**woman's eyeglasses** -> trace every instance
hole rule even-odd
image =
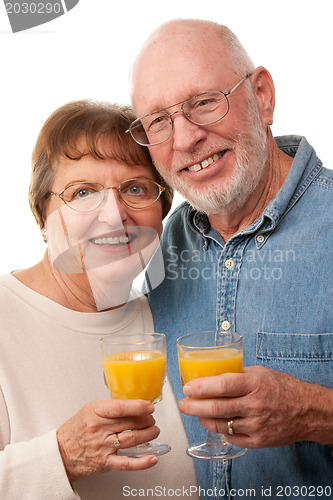
[[[107,191],[111,189],[115,190],[120,201],[129,207],[133,209],[141,210],[149,207],[155,203],[159,198],[165,189],[156,182],[148,179],[130,179],[121,183],[119,187],[113,186],[105,187],[100,183],[86,182],[74,183],[66,187],[62,192],[58,193],[51,192],[50,194],[58,197],[68,206],[72,209],[79,212],[90,212],[95,210],[101,206],[107,195]]]

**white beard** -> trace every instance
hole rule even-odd
[[[202,186],[196,187],[174,175],[167,175],[163,171],[163,176],[168,183],[188,200],[191,205],[199,211],[208,215],[232,213],[239,208],[243,206],[259,184],[266,166],[268,157],[267,137],[261,123],[255,100],[251,95],[249,104],[247,120],[247,133],[240,133],[236,132],[231,141],[221,141],[213,146],[209,145],[211,150],[204,153],[201,149],[200,156],[210,156],[211,151],[221,151],[225,149],[231,149],[235,151],[236,160],[233,173],[227,181],[206,186],[204,190]],[[199,152],[193,152],[192,157],[198,156]],[[162,173],[163,169],[159,169],[158,161],[155,166]],[[233,149],[236,143],[238,149]]]

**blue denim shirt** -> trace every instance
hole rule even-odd
[[[226,243],[218,232],[211,227],[206,216],[197,212],[185,202],[170,216],[161,240],[166,275],[162,284],[148,294],[154,316],[155,330],[166,334],[168,346],[168,374],[178,401],[183,396],[179,375],[176,347],[176,339],[187,332],[214,329],[233,329],[244,336],[244,366],[260,365],[289,373],[302,380],[333,388],[333,171],[325,169],[306,139],[296,136],[275,138],[279,148],[294,158],[290,171],[282,187],[258,220],[236,234]],[[298,442],[290,446],[272,449],[251,449],[244,456],[228,461],[211,461],[195,460],[202,498],[298,498],[333,498],[333,447],[310,442]],[[195,417],[182,416],[191,443],[204,438],[206,433]],[[150,273],[155,268],[153,260]]]

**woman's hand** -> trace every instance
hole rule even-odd
[[[108,471],[112,469],[121,470],[141,470],[149,468],[157,463],[157,457],[151,455],[140,458],[131,458],[124,456],[117,456],[117,448],[125,449],[155,439],[159,434],[159,430],[152,415],[155,407],[150,402],[135,400],[108,400],[104,401],[95,401],[87,404],[74,416],[64,423],[57,431],[58,446],[70,483],[81,477]]]

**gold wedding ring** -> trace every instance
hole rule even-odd
[[[233,420],[229,420],[227,424],[228,428],[228,434],[230,435],[234,435],[233,424],[234,423]]]
[[[115,446],[116,452],[117,452],[120,447],[120,443],[119,440],[118,435],[116,432],[114,435],[116,438],[113,444],[114,448]]]

